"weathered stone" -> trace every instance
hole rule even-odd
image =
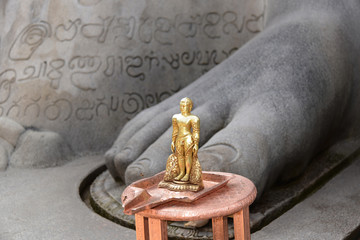
[[[0,225],[1,223],[0,236],[0,240],[37,240],[41,239],[62,240],[73,240],[77,239],[96,240],[131,240],[136,239],[135,230],[129,229],[118,225],[96,214],[86,207],[79,195],[80,187],[85,182],[84,177],[87,176],[102,164],[102,156],[88,156],[77,159],[57,168],[35,169],[30,170],[15,168],[10,169],[5,173],[0,173],[0,191],[1,195],[0,200]]]
[[[6,151],[3,146],[0,145],[0,171],[2,171],[6,170],[6,169],[8,165],[8,156]]]
[[[17,142],[20,135],[21,134],[25,131],[25,128],[18,123],[9,118],[4,117],[0,117],[0,137],[2,138],[14,146],[15,146]]]
[[[0,137],[0,145],[3,146],[6,151],[9,157],[11,155],[14,149],[14,146],[7,141]]]
[[[14,152],[11,156],[10,165],[16,167],[31,167],[38,168],[53,167],[61,165],[68,161],[72,157],[73,153],[72,150],[68,144],[58,133],[45,131],[38,131],[28,130],[22,134],[19,140],[16,148]]]
[[[0,57],[0,116],[8,116],[25,126],[32,126],[60,133],[75,151],[96,151],[105,150],[110,147],[123,125],[137,113],[165,99],[196,79],[219,63],[263,29],[265,4],[263,0],[256,0],[248,2],[244,0],[203,1],[182,0],[119,1],[113,0],[66,0],[62,1],[44,0],[34,0],[28,1],[12,0],[0,2],[0,24],[1,34]]]
[[[2,138],[0,136],[0,171],[3,171],[7,168],[11,153],[13,152],[14,148],[11,144]]]
[[[307,197],[311,193],[317,190],[323,184],[335,176],[357,157],[360,153],[360,139],[352,139],[350,140],[342,141],[328,149],[310,163],[302,175],[290,182],[283,184],[277,184],[264,193],[262,197],[250,207],[250,225],[253,232],[257,231],[265,226],[275,219],[280,216]]]
[[[6,169],[8,165],[8,155],[6,151],[3,146],[0,145],[0,171],[2,171],[6,170]]]
[[[328,240],[343,239],[359,239],[359,232],[353,234],[360,226],[360,210],[359,206],[360,202],[360,156],[358,155],[352,164],[336,176],[318,191],[297,205],[265,227],[251,236],[253,240],[275,239],[282,240],[292,239],[296,240],[305,239]]]

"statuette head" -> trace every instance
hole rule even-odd
[[[183,115],[185,114],[189,114],[191,112],[193,105],[192,100],[190,98],[186,97],[182,99],[181,98],[180,105],[180,110]]]

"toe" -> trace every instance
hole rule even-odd
[[[258,188],[259,197],[264,189],[272,184],[280,177],[280,173],[285,169],[290,173],[289,168],[296,168],[298,162],[302,163],[301,166],[306,166],[317,140],[316,138],[312,138],[315,124],[311,125],[314,119],[308,119],[304,122],[304,112],[301,108],[302,102],[295,98],[289,93],[270,91],[250,99],[242,105],[234,115],[228,125],[222,130],[216,133],[199,151],[199,159],[204,170],[211,170],[231,172],[245,176],[252,180]],[[294,131],[294,126],[303,131]]]
[[[138,159],[137,159],[128,166],[125,173],[125,183],[129,184],[142,178],[148,177],[152,176],[161,171],[165,169],[167,159],[171,152],[170,147],[171,138],[172,130],[170,127],[166,132],[159,137],[148,149],[146,149],[144,153],[140,155]]]
[[[147,124],[136,132],[133,136],[131,136],[123,147],[121,151],[115,155],[113,162],[113,166],[117,175],[124,181],[124,174],[127,167],[130,164],[135,160],[158,138],[170,127],[171,123],[171,117],[176,111],[175,107],[165,112],[161,113],[157,115],[153,118],[148,120],[148,124]]]
[[[132,136],[146,125],[148,124],[149,120],[154,118],[159,114],[168,110],[174,106],[170,104],[166,104],[167,100],[153,107],[146,109],[142,111],[136,116],[131,120],[125,124],[110,150],[109,149],[105,155],[108,159],[114,159],[115,156],[123,149],[125,145]]]
[[[217,133],[200,149],[198,154],[202,169],[205,171],[214,171],[229,172],[241,175],[246,177],[253,181],[257,188],[260,195],[265,187],[270,172],[268,167],[269,163],[269,151],[268,144],[264,135],[254,129],[240,128],[234,123],[230,123],[227,127]]]

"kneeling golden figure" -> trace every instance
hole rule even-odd
[[[196,116],[191,114],[192,104],[193,106],[191,99],[186,97],[180,100],[180,108],[181,114],[175,114],[172,119],[172,124],[173,128],[171,148],[173,154],[170,155],[167,161],[164,180],[159,183],[159,187],[167,188],[167,189],[175,191],[199,191],[204,188],[203,184],[201,167],[197,157],[200,132],[200,119]]]

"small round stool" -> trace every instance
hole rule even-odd
[[[164,240],[168,239],[167,234],[167,221],[191,221],[212,218],[213,239],[218,240],[228,239],[228,229],[227,216],[233,215],[234,223],[234,234],[236,240],[245,239],[250,239],[249,210],[249,205],[255,200],[256,194],[256,188],[250,180],[244,177],[234,174],[234,177],[223,187],[199,199],[189,203],[176,201],[172,201],[153,208],[142,211],[135,214],[136,235],[138,240]]]

